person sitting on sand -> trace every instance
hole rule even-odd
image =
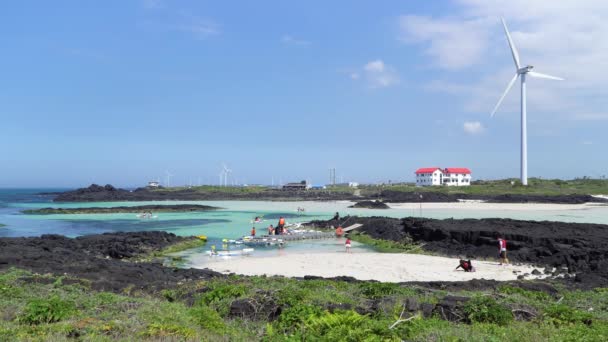
[[[346,253],[351,253],[351,242],[350,238],[347,237],[347,238],[345,242]]]
[[[460,268],[461,268],[466,272],[475,272],[475,268],[473,266],[471,262],[471,260],[466,260],[460,259],[459,261],[459,265],[457,266],[455,270],[457,270]]]
[[[251,236],[254,237],[255,237],[256,233],[256,231],[255,227],[252,227],[251,232]]]
[[[499,247],[499,251],[500,265],[508,265],[509,261],[507,257],[507,241],[499,235],[498,239]]]

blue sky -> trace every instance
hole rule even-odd
[[[228,164],[239,182],[262,183],[308,179],[317,184],[328,181],[328,168],[336,167],[338,179],[366,182],[413,180],[415,168],[426,166],[470,167],[475,179],[519,176],[519,85],[514,88],[493,120],[488,116],[515,70],[498,18],[504,14],[524,63],[536,65],[536,70],[567,78],[565,82],[534,80],[529,82],[529,176],[570,178],[608,174],[606,151],[608,52],[607,5],[601,1],[503,1],[462,0],[450,1],[308,1],[294,2],[126,0],[95,2],[69,1],[22,1],[3,2],[0,9],[0,52],[2,63],[0,77],[1,187],[44,186],[83,186],[93,182],[135,187],[172,171],[172,183],[217,183],[222,162]]]

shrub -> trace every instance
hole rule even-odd
[[[551,323],[557,326],[580,323],[591,324],[592,322],[592,316],[590,313],[578,310],[564,304],[554,304],[545,310],[544,315],[545,319]]]
[[[492,323],[500,325],[505,325],[513,320],[513,316],[510,310],[502,305],[496,302],[493,298],[485,296],[480,297],[474,297],[465,304],[463,310],[471,322],[486,323]]]
[[[316,306],[301,304],[297,304],[287,308],[283,311],[279,317],[278,322],[278,328],[283,331],[291,331],[300,327],[309,319],[320,316],[323,312],[323,310]]]
[[[234,299],[242,296],[246,293],[246,289],[244,285],[225,284],[221,283],[217,283],[212,285],[211,289],[203,294],[201,298],[204,304],[209,304],[211,303],[229,299]]]
[[[346,311],[337,311],[333,313],[325,312],[323,315],[309,318],[306,323],[305,340],[318,340],[321,336],[322,340],[333,341],[382,341],[399,340],[396,335],[396,331],[388,329],[388,322],[370,319],[351,310]]]
[[[366,297],[372,299],[377,299],[381,298],[397,293],[400,285],[389,283],[376,283],[370,282],[368,283],[361,283],[359,286],[362,294]]]
[[[522,289],[522,288],[506,285],[501,287],[500,288],[500,292],[506,294],[517,294],[527,298],[539,301],[547,301],[552,298],[546,293],[541,291],[533,291]]]
[[[61,299],[56,295],[46,299],[34,299],[29,301],[26,306],[23,313],[19,316],[19,321],[25,323],[30,324],[51,323],[60,321],[70,316],[75,310],[74,304],[70,302]]]
[[[197,324],[206,329],[216,333],[222,333],[225,331],[226,327],[224,322],[219,314],[219,313],[205,305],[198,305],[189,310],[189,314]]]

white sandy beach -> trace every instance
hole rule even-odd
[[[233,273],[245,275],[279,275],[289,277],[302,277],[306,275],[311,275],[325,277],[349,276],[362,280],[375,280],[385,282],[429,281],[463,281],[482,278],[502,281],[515,280],[519,274],[531,273],[534,267],[528,266],[499,266],[497,262],[471,261],[478,271],[471,273],[466,273],[461,270],[453,271],[458,264],[458,259],[412,254],[374,253],[361,253],[329,252],[331,253],[288,254],[278,257],[241,257],[198,265],[200,267],[206,267],[222,273]]]
[[[434,203],[387,203],[391,209],[397,209],[420,210],[421,205],[423,210],[427,209],[436,210],[454,209],[459,210],[467,210],[482,211],[486,210],[491,211],[501,210],[508,211],[548,211],[571,210],[583,210],[601,207],[605,207],[606,205],[598,203],[570,204],[533,203],[490,203],[475,201],[463,201],[461,202]]]

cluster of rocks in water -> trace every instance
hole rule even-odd
[[[440,254],[470,259],[479,258],[498,258],[497,236],[503,236],[508,242],[508,256],[511,261],[533,264],[545,267],[551,276],[563,278],[572,277],[577,285],[591,287],[605,285],[608,281],[608,225],[543,221],[530,221],[506,219],[446,219],[442,220],[411,217],[400,219],[381,217],[347,217],[339,221],[312,221],[310,225],[324,227],[358,223],[364,224],[357,230],[374,238],[400,242],[415,242],[423,245],[423,249]]]
[[[177,204],[175,205],[149,205],[131,206],[109,207],[92,207],[70,208],[51,208],[31,209],[23,210],[22,213],[27,214],[39,215],[60,214],[96,214],[117,213],[121,213],[164,212],[195,212],[216,210],[221,208],[203,205],[181,204]]]
[[[140,188],[133,190],[120,189],[108,184],[104,186],[93,184],[88,187],[56,194],[54,202],[91,202],[124,201],[199,200],[304,200],[329,201],[338,200],[364,201],[362,205],[370,205],[375,200],[398,203],[439,202],[457,202],[461,200],[478,200],[493,203],[545,203],[568,204],[579,204],[591,202],[602,203],[608,203],[608,199],[585,195],[536,195],[514,194],[490,195],[452,194],[429,191],[421,192],[417,191],[409,192],[390,190],[382,190],[364,197],[358,196],[353,193],[339,192],[328,190],[314,190],[298,191],[275,189],[266,189],[256,192],[233,192],[213,190],[204,191],[200,189],[190,188],[176,190],[160,188],[156,189]]]

